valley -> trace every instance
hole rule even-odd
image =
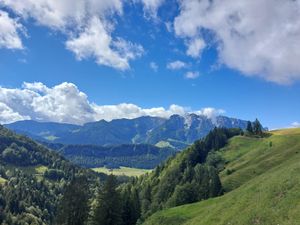
[[[300,0],[62,0],[0,0],[0,225],[300,225]]]
[[[300,178],[299,174],[300,129],[286,129],[267,132],[263,131],[261,124],[257,121],[250,125],[254,128],[249,131],[238,128],[215,128],[209,132],[207,136],[195,142],[184,150],[175,152],[152,169],[145,169],[122,166],[112,164],[85,169],[71,164],[58,154],[69,155],[88,156],[92,158],[98,154],[103,154],[108,161],[112,160],[107,154],[111,156],[118,155],[123,151],[123,163],[125,155],[135,156],[135,152],[131,148],[132,144],[126,144],[121,148],[103,147],[88,145],[66,145],[55,143],[45,143],[52,148],[52,151],[24,136],[15,134],[2,126],[0,134],[1,144],[1,154],[0,183],[1,187],[0,198],[4,205],[1,209],[4,213],[0,219],[6,224],[20,224],[15,221],[30,221],[40,223],[51,224],[61,220],[68,214],[69,201],[77,202],[80,194],[68,195],[68,189],[72,189],[78,179],[87,179],[85,191],[89,199],[93,199],[94,204],[99,204],[102,200],[96,200],[100,192],[96,191],[111,187],[106,185],[116,185],[108,192],[107,199],[115,198],[116,212],[120,217],[124,224],[133,225],[137,223],[148,225],[167,225],[204,224],[211,225],[286,224],[296,224],[299,220],[298,207]],[[30,194],[18,182],[23,182],[25,186],[37,191],[36,200],[20,199],[15,207],[11,201],[10,195],[17,192]],[[50,217],[45,217],[44,212],[36,214],[25,210],[21,205],[35,205],[37,210],[52,207]],[[148,155],[160,148],[149,145],[135,145],[135,149]],[[34,202],[46,197],[50,200],[49,205],[45,206]],[[100,208],[94,209],[86,202],[86,213],[91,211],[97,215]],[[96,218],[87,215],[81,220],[92,221]],[[56,210],[61,207],[64,216],[57,214]],[[20,188],[11,192],[12,185]],[[76,164],[87,159],[79,158]],[[70,216],[70,221],[78,217]],[[60,194],[54,196],[53,191]],[[142,146],[144,150],[138,150]],[[134,159],[128,158],[128,162]],[[31,179],[33,183],[27,183]],[[127,218],[128,214],[133,217]]]

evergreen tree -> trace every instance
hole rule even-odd
[[[262,133],[262,126],[258,119],[257,118],[254,122],[253,126],[253,130],[254,134],[259,135],[263,134]]]
[[[93,224],[96,225],[121,225],[122,223],[122,207],[120,195],[118,191],[116,190],[117,186],[117,182],[115,176],[111,175],[109,175],[102,189],[99,194],[98,198],[98,202],[94,213]]]
[[[88,200],[89,202],[88,183],[86,177],[78,177],[74,178],[66,189],[60,205],[60,209],[57,220],[57,224],[64,225],[82,225],[86,223],[88,217],[89,209]]]
[[[123,221],[122,225],[132,225],[136,224],[137,221],[140,216],[140,206],[138,194],[137,190],[130,185],[128,185],[122,193],[122,204],[123,202],[122,208],[123,206],[122,213],[122,221]]]
[[[253,129],[252,124],[249,120],[247,123],[247,126],[246,130],[249,134],[253,134]]]

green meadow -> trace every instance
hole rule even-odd
[[[99,168],[94,168],[92,169],[96,172],[108,174],[112,174],[118,176],[132,176],[137,177],[142,175],[148,172],[151,172],[151,170],[141,169],[137,168],[121,167],[117,169],[109,169],[105,167],[97,167]]]

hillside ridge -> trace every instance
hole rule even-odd
[[[300,128],[270,131],[271,136],[264,138],[253,138],[237,136],[232,138],[227,146],[220,150],[219,154],[224,158],[226,162],[225,167],[220,174],[221,181],[226,193],[222,196],[195,203],[168,209],[158,212],[146,220],[145,225],[165,225],[169,224],[176,225],[239,225],[259,224],[268,225],[274,224],[293,225],[299,224],[300,218],[299,212],[300,210],[300,193],[299,189],[300,181],[300,177],[299,173],[300,169]]]

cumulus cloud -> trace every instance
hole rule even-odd
[[[205,116],[212,119],[213,118],[214,118],[220,115],[225,113],[225,110],[221,109],[217,109],[210,107],[206,107],[208,108],[204,108],[198,111],[193,112],[196,114]]]
[[[0,10],[0,48],[15,49],[23,49],[23,46],[22,41],[19,35],[23,32],[24,28],[23,27],[17,20],[17,19],[10,18],[7,12]]]
[[[198,73],[200,72],[194,72],[190,71],[186,73],[185,73],[184,77],[187,79],[194,79],[198,78],[200,74]]]
[[[83,124],[87,122],[97,121],[103,119],[108,121],[121,118],[128,118],[130,119],[142,116],[154,116],[167,118],[174,114],[184,115],[192,111],[188,108],[173,104],[168,108],[161,107],[147,108],[140,107],[134,104],[126,103],[115,105],[99,105],[88,100],[88,96],[79,90],[77,86],[71,83],[62,83],[53,87],[48,87],[42,83],[38,82],[33,83],[24,83],[21,89],[6,88],[0,87],[0,123],[8,123],[20,120],[29,119],[41,121],[48,121],[69,123],[76,124]],[[199,115],[203,115],[211,118],[212,116],[224,112],[213,108],[204,108],[204,109],[192,112]]]
[[[184,62],[179,60],[178,60],[171,62],[167,64],[167,69],[173,70],[177,70],[188,67],[187,63]]]
[[[121,70],[129,69],[129,60],[134,59],[142,55],[143,51],[142,46],[130,43],[122,39],[112,40],[111,36],[106,32],[102,22],[99,18],[94,17],[89,23],[85,30],[76,37],[67,41],[66,43],[67,49],[73,51],[79,60],[89,58],[91,57],[95,59],[98,64],[103,65],[114,67]],[[113,50],[112,46],[116,47]]]
[[[258,76],[270,81],[282,84],[286,84],[300,79],[300,63],[299,65],[300,52],[298,49],[300,45],[300,0],[282,0],[242,0],[238,1],[232,0],[204,0],[200,1],[196,0],[182,0],[180,3],[180,12],[174,21],[174,28],[176,35],[187,40],[189,44],[187,53],[192,56],[200,55],[202,50],[205,45],[216,44],[220,62],[231,68],[237,69],[247,76]],[[204,43],[200,44],[202,38],[207,31],[213,34],[215,38],[206,38]]]
[[[3,124],[12,122],[22,120],[30,119],[30,117],[21,115],[17,112],[15,112],[9,107],[5,104],[1,102],[0,103],[0,124]]]
[[[0,5],[10,9],[17,15],[24,20],[33,19],[38,25],[45,26],[49,28],[60,32],[66,35],[67,39],[66,44],[67,49],[75,53],[77,59],[93,58],[98,64],[112,67],[117,69],[124,70],[130,68],[129,61],[141,56],[143,50],[141,46],[130,42],[118,37],[113,37],[114,26],[116,22],[112,19],[112,15],[117,15],[122,16],[123,12],[123,1],[119,0],[102,1],[88,0],[66,0],[62,1],[44,0],[0,0]],[[16,29],[11,32],[16,37]],[[15,27],[19,24],[13,20]],[[18,46],[17,40],[21,39],[15,39],[16,46]],[[20,42],[18,47],[21,47]]]
[[[186,54],[192,57],[195,58],[199,57],[202,51],[206,46],[206,45],[203,39],[201,38],[195,38],[188,42],[187,43],[188,48],[186,53],[188,53]]]

